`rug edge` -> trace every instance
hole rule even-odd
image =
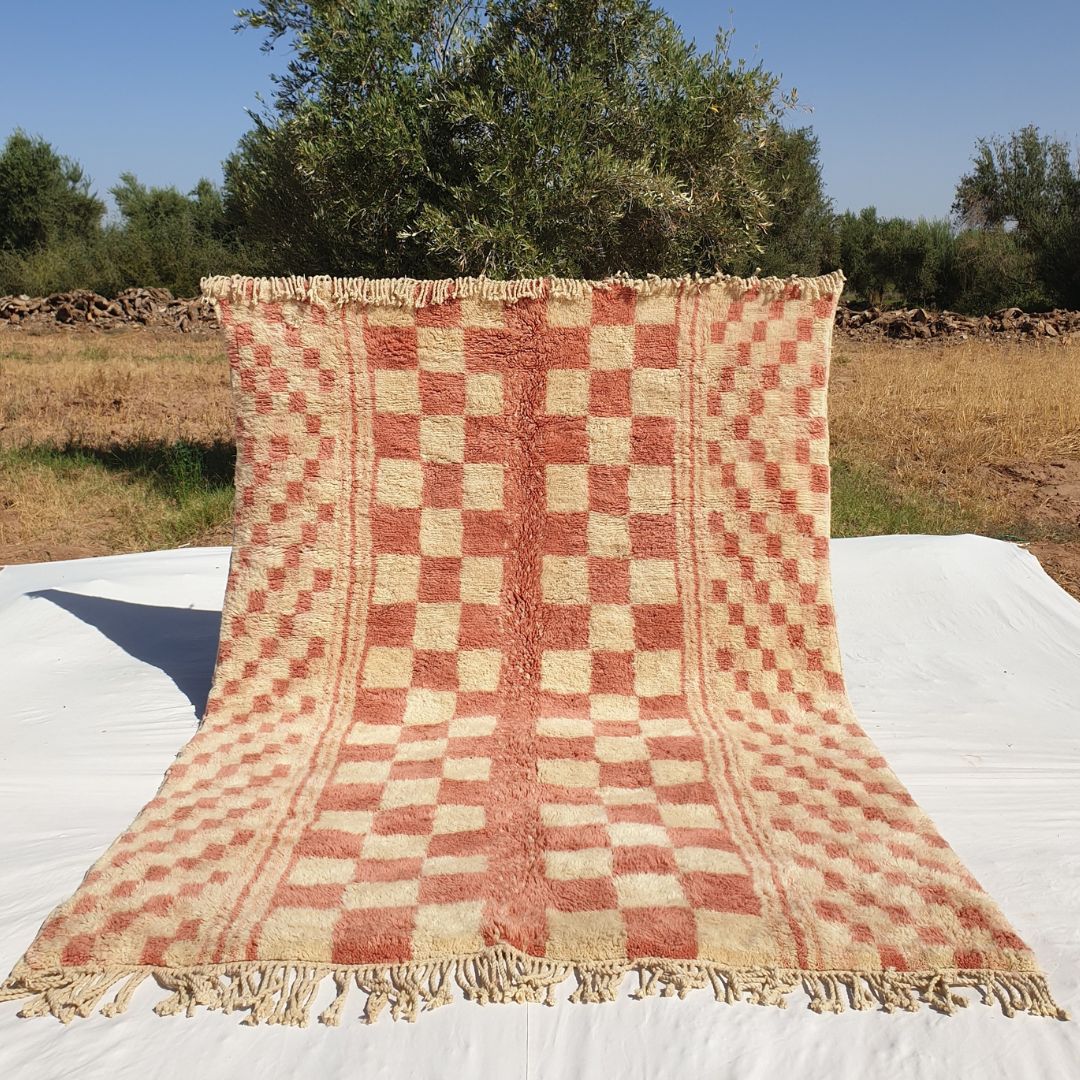
[[[786,1009],[790,995],[802,989],[809,1009],[819,1014],[869,1010],[917,1012],[923,1005],[950,1017],[971,1002],[958,990],[975,990],[984,1006],[997,1005],[1007,1018],[1021,1012],[1065,1021],[1071,1018],[1055,1001],[1042,972],[955,968],[922,971],[878,970],[806,970],[768,967],[733,968],[704,961],[651,958],[574,961],[537,958],[502,943],[471,954],[400,964],[326,965],[276,961],[252,961],[183,967],[124,966],[31,971],[23,962],[0,987],[0,1002],[29,999],[17,1015],[26,1019],[50,1015],[63,1023],[90,1015],[114,988],[116,996],[99,1009],[106,1018],[125,1012],[136,988],[150,976],[171,995],[154,1006],[157,1015],[193,1015],[199,1006],[226,1013],[247,1012],[244,1025],[275,1024],[308,1026],[315,998],[324,979],[334,981],[335,1000],[316,1017],[320,1023],[338,1027],[352,986],[365,996],[361,1019],[370,1025],[388,1007],[394,1020],[415,1021],[420,1014],[450,1002],[455,984],[466,1000],[479,1004],[506,1003],[556,1004],[555,988],[572,978],[577,982],[569,1001],[588,1004],[616,1001],[626,975],[637,974],[639,983],[630,998],[686,996],[691,990],[712,989],[717,1003],[769,1005]]]
[[[325,306],[342,306],[348,304],[386,304],[418,308],[437,305],[452,299],[484,299],[510,302],[545,296],[580,297],[596,289],[616,287],[628,288],[643,296],[718,288],[735,300],[752,291],[766,298],[779,297],[796,288],[802,298],[814,300],[829,296],[838,298],[846,279],[840,269],[820,276],[754,277],[743,278],[724,274],[634,278],[620,273],[598,281],[553,276],[504,280],[479,277],[427,280],[406,277],[380,278],[316,276],[260,277],[225,275],[204,277],[200,283],[203,296],[210,300],[239,304],[290,301],[310,302]]]

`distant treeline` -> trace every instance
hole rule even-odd
[[[1070,146],[1029,126],[1006,137],[979,140],[947,218],[914,221],[880,217],[874,208],[837,214],[823,191],[818,141],[809,127],[792,130],[783,120],[795,96],[782,97],[774,75],[729,59],[727,34],[703,52],[647,0],[399,0],[395,4],[313,5],[264,0],[240,19],[292,54],[269,106],[225,163],[221,188],[204,179],[190,192],[144,185],[129,173],[111,190],[119,215],[110,218],[80,166],[42,139],[16,130],[0,153],[0,293],[46,294],[80,287],[111,295],[129,286],[155,286],[192,296],[205,273],[444,277],[461,275],[601,277],[621,270],[637,275],[714,271],[787,275],[845,269],[848,299],[982,313],[1008,306],[1080,308],[1080,166]]]

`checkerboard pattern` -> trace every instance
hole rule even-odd
[[[301,298],[266,300],[253,282],[221,299],[238,406],[236,540],[209,714],[154,799],[46,923],[23,963],[29,971],[128,963],[162,969],[263,960],[346,968],[471,957],[501,944],[555,962],[704,961],[742,970],[1033,969],[1030,954],[896,779],[857,724],[843,691],[828,569],[829,505],[826,388],[838,280],[540,282],[514,289],[467,282],[383,293],[334,305]]]

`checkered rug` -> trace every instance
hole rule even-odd
[[[840,274],[811,279],[449,281],[213,278],[204,283],[224,322],[238,410],[235,540],[214,686],[206,717],[154,798],[46,923],[2,991],[31,1015],[84,1016],[118,985],[104,1012],[119,1012],[146,975],[171,992],[156,1011],[243,1010],[254,1023],[338,1022],[350,1010],[408,1018],[449,1000],[539,1002],[612,1000],[630,975],[638,996],[708,989],[721,1001],[778,1004],[801,988],[812,1010],[958,1008],[974,992],[1005,1011],[1060,1016],[1031,954],[895,777],[856,721],[844,692],[829,579],[829,479],[825,389]]]

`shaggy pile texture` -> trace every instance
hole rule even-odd
[[[460,992],[476,1002],[552,1002],[565,979],[575,1001],[609,1001],[633,972],[638,996],[709,988],[720,1001],[777,1004],[801,988],[813,1010],[957,1008],[973,990],[1005,1011],[1061,1016],[1029,951],[906,792],[855,720],[842,682],[829,575],[829,477],[825,387],[840,274],[810,279],[403,280],[209,278],[226,332],[238,413],[235,539],[214,688],[205,719],[146,808],[50,917],[2,990],[30,1015],[85,1016],[117,985],[103,1012],[119,1012],[146,975],[171,992],[157,1011],[245,1010],[251,1023],[339,1022],[356,987],[368,1021],[385,1007],[408,1020]]]

